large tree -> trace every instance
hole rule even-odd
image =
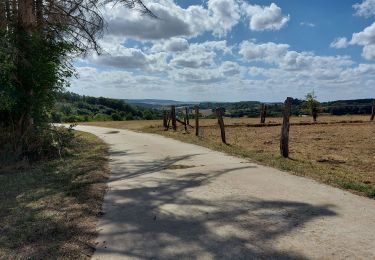
[[[6,131],[12,131],[11,136],[13,140],[14,150],[17,154],[21,154],[27,144],[27,136],[39,125],[46,122],[46,116],[53,103],[55,93],[66,85],[68,79],[74,72],[70,59],[76,55],[82,55],[91,50],[100,53],[100,47],[97,43],[103,32],[104,23],[100,8],[111,2],[118,5],[122,4],[152,16],[152,14],[140,0],[0,0],[0,125],[2,133]]]

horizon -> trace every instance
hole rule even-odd
[[[189,100],[167,99],[147,98],[130,98],[132,99],[124,98],[115,98],[103,96],[98,96],[75,93],[70,91],[69,92],[76,94],[78,94],[84,96],[88,96],[98,98],[102,97],[105,98],[113,99],[122,100],[126,102],[129,100],[132,101],[137,101],[144,100],[149,101],[153,100],[160,101],[171,101],[189,104],[196,103],[230,103],[249,102],[272,103],[282,103],[286,100],[276,101],[270,101],[250,100],[229,101],[220,101],[216,100],[212,101],[202,100],[195,101]],[[356,99],[341,99],[329,100],[323,101],[318,99],[319,102],[331,102],[344,101],[361,100],[365,100],[367,99],[371,100],[375,100],[375,98],[360,98]],[[304,98],[296,98],[294,99],[304,100]]]
[[[75,59],[74,65],[79,75],[78,79],[71,79],[71,86],[68,90],[79,94],[126,99],[169,99],[193,102],[240,102],[240,100],[257,100],[261,102],[283,102],[287,96],[302,99],[308,93],[314,90],[318,99],[323,102],[337,100],[361,99],[374,98],[375,82],[375,0],[348,0],[314,1],[302,0],[280,1],[256,0],[252,1],[236,0],[204,0],[184,1],[159,0],[146,2],[146,6],[159,18],[155,19],[118,5],[114,6],[107,5],[102,11],[107,22],[107,29],[100,41],[104,55],[91,54],[84,58]]]

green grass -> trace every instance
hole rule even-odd
[[[75,143],[68,156],[63,159],[58,159],[35,164],[35,165],[2,170],[0,176],[0,259],[45,259],[68,258],[88,258],[93,254],[97,219],[100,214],[104,193],[106,187],[105,183],[109,172],[107,164],[107,146],[95,136],[84,133],[76,133]]]

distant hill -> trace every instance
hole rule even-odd
[[[123,99],[126,103],[139,106],[148,107],[160,108],[161,107],[173,105],[188,105],[199,104],[199,102],[186,102],[173,100],[169,100],[151,99]]]

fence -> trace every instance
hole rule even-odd
[[[217,119],[217,123],[220,129],[220,134],[222,143],[227,144],[226,133],[225,129],[228,127],[270,127],[281,126],[280,141],[280,155],[288,159],[289,155],[289,134],[290,126],[297,125],[310,125],[350,123],[359,123],[364,121],[353,121],[323,122],[305,123],[307,122],[291,123],[290,120],[291,115],[293,98],[288,97],[284,103],[282,118],[282,123],[266,123],[267,111],[267,104],[261,104],[260,115],[260,124],[232,125],[225,125],[224,118],[225,110],[220,107],[215,109]],[[183,124],[185,132],[190,128],[195,129],[195,135],[200,136],[200,129],[208,126],[200,126],[199,118],[199,106],[195,106],[193,111],[194,111],[195,126],[190,125],[189,118],[189,108],[187,107],[177,108],[183,112],[183,118],[177,118],[176,112],[176,108],[173,104],[169,111],[164,111],[163,124],[165,131],[170,130],[170,122],[172,122],[172,128],[175,132],[177,129],[177,123]],[[375,115],[375,102],[373,102],[370,117],[370,121],[374,121]]]

